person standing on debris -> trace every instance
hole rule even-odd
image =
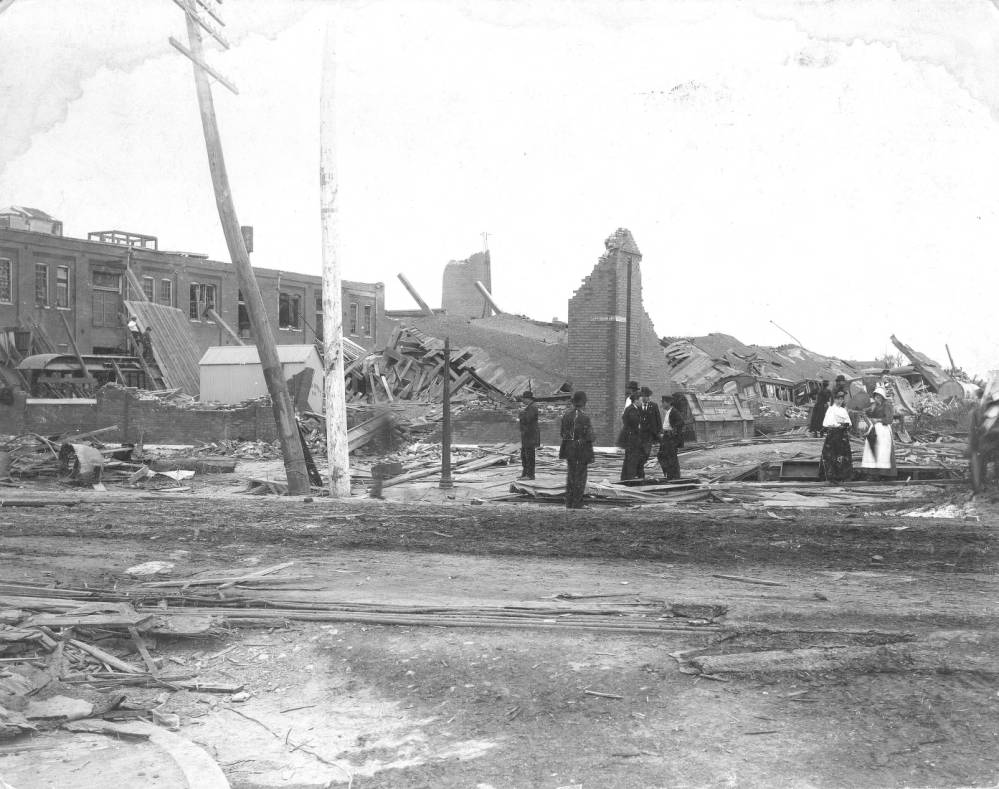
[[[674,398],[665,394],[661,399],[663,404],[661,441],[657,459],[660,465],[664,476],[667,480],[678,479],[681,475],[678,459],[677,450],[683,447],[683,440],[684,418],[674,406]]]
[[[539,412],[532,391],[528,390],[523,393],[521,398],[526,404],[518,416],[521,442],[521,452],[522,474],[518,479],[523,480],[535,480],[536,449],[540,444]]]
[[[887,396],[887,390],[879,384],[873,392],[874,403],[865,410],[872,420],[873,425],[864,443],[863,456],[861,466],[867,474],[875,478],[880,477],[892,478],[896,476],[896,467],[892,433],[893,407]]]
[[[821,437],[823,430],[824,418],[827,410],[832,399],[832,393],[829,388],[830,382],[825,378],[818,393],[810,415],[809,430],[813,437]]]
[[[841,374],[836,376],[833,394],[833,399],[839,392],[843,392],[845,397],[849,400],[849,385],[845,376]]]
[[[586,392],[576,391],[572,398],[572,407],[563,414],[560,431],[561,441],[559,457],[567,461],[566,494],[566,509],[581,509],[586,486],[588,465],[594,461],[593,445],[595,440],[590,418],[583,410],[587,401]]]
[[[833,403],[826,411],[822,424],[826,435],[821,454],[820,473],[829,483],[834,484],[850,481],[853,475],[852,454],[848,432],[852,424],[850,416],[845,406],[846,392],[838,389],[833,396]]]
[[[636,478],[645,479],[645,466],[651,454],[652,444],[660,440],[663,424],[662,417],[658,405],[650,400],[652,393],[651,389],[643,386],[640,391],[641,401],[638,406],[640,413],[640,453],[637,463]]]
[[[130,333],[136,350],[141,353],[142,341],[142,334],[135,317],[130,317],[127,324],[127,328]]]
[[[152,354],[151,327],[147,327],[141,337],[141,351],[143,358],[147,361],[152,361],[153,359]]]
[[[642,449],[641,440],[641,424],[640,395],[636,392],[630,395],[630,402],[622,415],[622,427],[617,440],[617,447],[625,449],[625,454],[620,477],[623,481],[637,478]]]

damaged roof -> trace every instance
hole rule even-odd
[[[856,375],[856,369],[846,361],[816,353],[796,345],[774,347],[744,344],[732,335],[712,333],[704,336],[679,338],[664,342],[666,359],[670,367],[669,377],[675,385],[697,390],[706,390],[722,378],[747,372],[757,377],[790,381],[832,379],[841,374],[851,377]]]

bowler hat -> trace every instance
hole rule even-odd
[[[652,395],[652,390],[648,387],[642,386],[640,392],[642,396],[648,397]]]

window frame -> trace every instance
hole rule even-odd
[[[159,287],[157,291],[158,299],[156,303],[166,306],[174,307],[174,283],[172,279],[166,278],[161,278],[159,282]],[[166,291],[166,300],[164,300],[164,287]]]
[[[209,309],[217,310],[218,306],[219,290],[218,285],[214,283],[209,283],[197,282],[191,281],[189,289],[189,309],[188,314],[189,320],[204,323],[215,323],[206,315]],[[199,299],[190,300],[191,290],[200,289],[198,295],[206,295],[203,302]],[[192,316],[192,307],[196,311],[201,303],[205,303],[205,309],[199,313],[197,317]],[[208,299],[209,292],[213,298]]]
[[[155,292],[155,277],[144,275],[140,279],[140,283],[142,287],[142,292],[148,302],[154,302]]]
[[[0,304],[7,304],[9,305],[14,303],[14,261],[10,258],[4,257],[0,257]],[[4,277],[6,280],[6,297],[3,292],[4,286]]]
[[[35,306],[50,307],[50,277],[49,264],[35,262]],[[40,275],[44,275],[44,290],[40,295]]]
[[[348,324],[350,336],[357,336],[358,320],[358,302],[350,302],[348,306]]]
[[[373,322],[374,310],[373,305],[369,304],[363,305],[361,327],[363,336],[369,338],[373,337]]]
[[[302,295],[286,291],[278,291],[278,326],[279,330],[302,331]],[[290,321],[282,321],[282,313],[285,309],[283,304],[287,304],[287,311]]]
[[[54,306],[58,309],[71,309],[71,267],[67,265],[57,265],[55,283]],[[63,284],[65,288],[64,295],[64,299],[60,299],[60,274],[65,273],[65,280]],[[62,301],[66,303],[59,303]]]

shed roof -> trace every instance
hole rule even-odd
[[[243,365],[260,363],[258,351],[255,345],[229,346],[215,346],[208,348],[200,359],[199,366],[220,365]],[[279,361],[283,364],[304,363],[319,356],[314,345],[281,345],[277,347]]]

